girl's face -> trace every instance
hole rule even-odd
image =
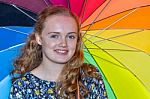
[[[63,15],[53,15],[49,17],[45,20],[44,27],[41,36],[37,35],[36,38],[38,44],[42,45],[43,59],[43,61],[51,62],[53,63],[64,64],[71,59],[74,54],[76,49],[78,33],[78,29],[76,21],[72,17]]]

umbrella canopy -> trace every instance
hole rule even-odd
[[[97,0],[99,1],[93,0],[38,0],[28,0],[28,2],[24,0],[1,0],[0,10],[4,12],[0,17],[0,29],[2,37],[0,43],[1,44],[0,51],[0,58],[2,61],[0,62],[1,68],[0,66],[1,79],[8,75],[8,74],[12,69],[12,58],[17,55],[18,50],[24,42],[28,35],[32,31],[32,27],[36,19],[36,14],[49,5],[63,5],[68,8],[79,16],[82,23],[81,28],[83,31],[84,46],[85,62],[91,63],[98,67],[101,73],[102,73],[109,99],[116,99],[114,98],[123,99],[150,99],[150,80],[148,76],[150,74],[149,70],[150,58],[150,33],[150,19],[150,1],[148,0],[143,1],[137,0],[128,0],[124,1],[120,0]],[[10,10],[11,14],[6,13],[5,8],[7,8]],[[12,16],[14,12],[15,17]],[[14,23],[11,23],[13,19]]]

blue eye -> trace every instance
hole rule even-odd
[[[69,35],[68,38],[71,39],[75,39],[77,37],[74,35]]]
[[[51,35],[50,38],[58,38],[60,36],[56,35]]]

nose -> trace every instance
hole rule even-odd
[[[66,38],[62,38],[60,42],[60,46],[62,47],[66,47],[67,46],[67,42]]]

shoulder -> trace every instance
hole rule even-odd
[[[88,98],[96,98],[100,99],[97,97],[104,97],[101,99],[106,99],[107,95],[106,96],[106,91],[103,79],[101,74],[98,69],[98,67],[97,69],[94,65],[90,64],[82,64],[86,66],[85,67],[81,69],[81,76],[82,74],[81,79],[81,81],[83,84],[88,90],[89,91]],[[89,66],[89,70],[84,69],[87,68],[88,68]]]
[[[28,84],[29,81],[27,76],[26,75],[28,74],[26,74],[24,75],[13,82],[10,92],[10,99],[17,98],[18,99],[19,98],[23,98],[25,94],[26,86],[28,86],[29,82]]]
[[[22,76],[18,78],[12,83],[11,92],[20,91],[22,92],[23,91],[31,87],[35,86],[36,81],[39,81],[33,78],[35,77],[31,76],[33,75],[29,73],[31,72],[28,72],[26,73]]]
[[[30,81],[28,78],[28,73],[27,73],[25,74],[21,77],[17,79],[12,83],[11,92],[13,92],[17,91],[15,92],[20,91],[24,91],[22,90],[26,88],[26,85],[27,87]]]
[[[98,79],[102,79],[102,77],[101,73],[100,73],[98,68],[92,64],[90,64],[84,63],[81,67],[80,74],[81,72],[81,75],[87,76],[88,78],[88,76],[93,78],[93,77]]]
[[[15,86],[15,85],[19,86],[23,86],[29,82],[29,75],[30,77],[29,73],[27,73],[25,74],[14,81],[12,85]]]
[[[81,68],[81,77],[82,81],[86,83],[88,85],[89,84],[95,86],[93,85],[99,84],[103,84],[103,81],[102,76],[98,69],[99,68],[97,68],[93,65],[92,64],[88,64],[84,63],[83,65],[85,66]]]
[[[87,63],[83,63],[81,67],[82,70],[89,69],[94,70],[98,72],[98,69],[95,65]]]

